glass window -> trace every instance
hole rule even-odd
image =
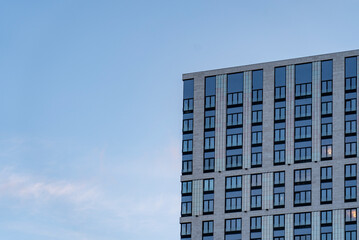
[[[204,221],[203,224],[203,234],[213,234],[213,221]]]
[[[214,191],[214,179],[204,179],[203,182],[204,186],[203,188],[204,192],[209,192],[210,190],[210,192]]]
[[[191,223],[182,223],[181,226],[181,236],[190,236],[191,234]]]

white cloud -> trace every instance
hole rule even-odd
[[[52,200],[60,200],[75,204],[81,204],[90,203],[99,197],[99,192],[95,187],[91,187],[84,183],[64,181],[51,180],[23,174],[15,173],[11,170],[5,167],[0,174],[0,197],[5,196],[44,202]]]

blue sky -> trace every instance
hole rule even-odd
[[[181,136],[182,73],[354,49],[358,48],[359,1],[295,1],[291,0],[253,1],[143,1],[39,0],[25,1],[0,1],[0,234],[0,238],[9,240],[20,239],[32,240],[55,239],[103,240],[122,239],[130,240],[179,239],[180,183],[179,185]]]

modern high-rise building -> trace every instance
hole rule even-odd
[[[349,51],[213,70],[184,74],[182,163],[181,190],[181,240],[260,240],[356,240],[359,227],[357,219],[359,193],[358,188],[358,101],[359,50]]]

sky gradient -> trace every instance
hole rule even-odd
[[[179,239],[181,143],[182,73],[355,49],[359,48],[358,13],[359,1],[296,1],[291,0],[227,1],[124,1],[62,0],[0,1],[0,234],[0,238],[8,240],[40,240],[55,239],[98,240]]]

